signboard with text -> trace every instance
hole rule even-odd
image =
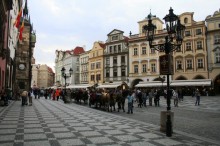
[[[166,55],[162,55],[159,57],[160,69],[160,75],[173,75],[173,56],[170,54],[164,54]]]

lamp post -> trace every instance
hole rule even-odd
[[[180,48],[183,40],[183,35],[185,28],[185,26],[181,24],[179,19],[178,16],[173,13],[173,9],[171,8],[170,7],[169,13],[163,19],[165,20],[166,26],[167,34],[165,37],[165,43],[161,44],[153,44],[155,29],[156,31],[156,24],[155,26],[152,22],[151,16],[152,17],[151,12],[148,16],[148,25],[143,26],[143,29],[146,33],[147,39],[149,43],[150,48],[154,48],[156,50],[161,52],[165,52],[165,55],[160,56],[160,74],[163,75],[167,75],[167,111],[166,130],[166,135],[169,137],[173,136],[172,135],[172,124],[170,112],[171,110],[170,104],[171,96],[170,84],[169,79],[169,75],[173,75],[173,66],[172,62],[173,56],[170,54],[177,49]]]
[[[62,77],[63,77],[65,82],[63,83],[65,83],[64,90],[64,95],[66,95],[66,80],[69,76],[70,78],[73,72],[72,68],[69,69],[69,75],[64,71],[66,71],[65,67],[62,67],[61,71],[62,75]],[[64,101],[65,103],[65,100]]]

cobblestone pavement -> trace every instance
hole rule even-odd
[[[46,146],[56,146],[77,145],[84,146],[107,145],[115,146],[119,145],[124,146],[151,146],[174,145],[178,146],[187,145],[191,146],[194,145],[199,146],[218,145],[218,143],[209,139],[184,133],[185,132],[175,132],[171,138],[166,137],[165,134],[160,132],[158,126],[118,115],[105,112],[82,106],[75,104],[64,104],[60,101],[56,101],[41,99],[37,100],[33,100],[33,106],[28,106],[22,107],[20,101],[12,101],[8,107],[0,107],[0,145],[3,146]]]

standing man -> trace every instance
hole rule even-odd
[[[196,88],[195,95],[196,99],[195,106],[198,105],[199,107],[200,103],[200,97],[201,95],[199,90],[197,89]]]

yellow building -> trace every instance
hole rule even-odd
[[[174,59],[173,64],[174,62],[174,71],[173,80],[182,80],[203,79],[208,79],[207,66],[207,57],[206,36],[206,28],[205,21],[197,21],[199,22],[194,21],[193,17],[194,13],[192,12],[186,12],[178,16],[180,17],[181,24],[185,25],[186,29],[185,30],[185,34],[183,42],[181,48],[176,50],[173,54]]]
[[[157,80],[160,75],[159,64],[159,55],[164,54],[163,52],[159,52],[153,48],[150,48],[146,36],[145,32],[143,30],[143,26],[148,24],[148,19],[147,17],[143,20],[138,22],[139,26],[139,34],[131,35],[130,33],[129,44],[129,76],[130,86],[132,87],[140,81],[146,82],[150,81],[154,81]],[[150,14],[152,17],[152,22],[155,26],[156,24],[157,29],[155,33],[155,38],[154,43],[158,42],[163,41],[165,37],[163,31],[163,22],[158,18]]]
[[[105,45],[103,42],[94,42],[93,47],[90,51],[89,54],[89,84],[92,85],[100,83],[103,83],[103,72],[104,68],[103,61],[103,56]]]

